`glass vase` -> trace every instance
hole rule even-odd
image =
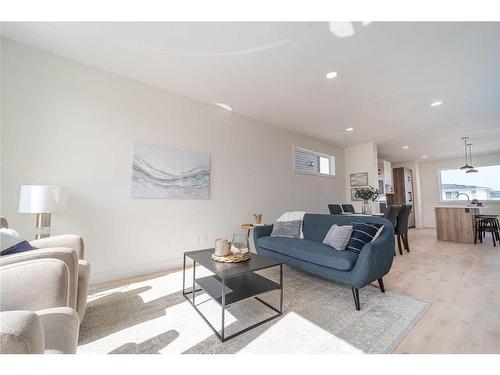
[[[367,215],[371,215],[372,211],[370,203],[369,204],[368,200],[364,200],[364,202],[362,204],[361,211],[362,209],[362,214]]]
[[[245,254],[249,252],[249,249],[248,238],[246,234],[238,233],[233,235],[233,237],[231,245],[231,252],[234,254],[241,254],[241,255]]]

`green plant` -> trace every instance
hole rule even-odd
[[[358,199],[363,199],[361,200],[366,201],[370,200],[374,201],[381,195],[380,191],[376,188],[369,186],[370,187],[356,189],[355,193],[355,197]]]
[[[256,220],[260,220],[262,219],[262,215],[260,212],[259,214],[256,213],[255,212],[254,217]]]

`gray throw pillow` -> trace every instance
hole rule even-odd
[[[337,250],[345,250],[350,240],[353,229],[352,225],[339,226],[335,224],[330,228],[322,243],[332,247]]]
[[[296,220],[294,221],[288,221],[278,222],[278,221],[274,223],[272,232],[270,237],[279,237],[296,238],[300,238],[300,233],[302,222],[301,220]]]

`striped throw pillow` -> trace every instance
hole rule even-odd
[[[353,229],[352,234],[349,243],[345,249],[359,254],[364,245],[376,239],[380,234],[383,229],[383,224],[352,222]]]

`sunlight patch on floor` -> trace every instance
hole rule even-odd
[[[181,271],[174,272],[154,278],[136,282],[129,284],[113,288],[110,288],[103,291],[92,293],[88,298],[88,302],[97,300],[106,296],[116,293],[131,291],[131,290],[143,288],[147,290],[138,294],[142,299],[144,303],[152,301],[162,296],[165,296],[176,293],[181,293],[182,289],[182,280],[183,272]],[[211,272],[202,267],[197,267],[196,272],[196,276],[197,278],[213,274]],[[190,288],[192,285],[192,268],[186,268],[186,288]]]
[[[157,352],[162,353],[181,353],[213,335],[212,331],[205,323],[201,324],[199,316],[189,303],[186,301],[180,304],[175,305],[165,310],[165,315],[160,317],[143,322],[108,335],[88,344],[79,346],[78,353],[86,353],[91,351],[86,348],[91,347],[93,353],[109,353],[118,349],[126,345],[140,345],[145,342],[153,340],[157,337],[170,333],[172,337],[168,341],[158,345]],[[135,340],[133,342],[129,341],[131,337]]]
[[[293,353],[336,353],[355,354],[363,353],[362,351],[334,335],[308,320],[293,312],[289,312],[267,329],[255,339],[242,349],[238,353],[267,353],[269,348],[273,348],[273,353],[281,353],[288,354]],[[282,339],[286,336],[286,340]],[[305,352],[304,348],[308,349]]]

